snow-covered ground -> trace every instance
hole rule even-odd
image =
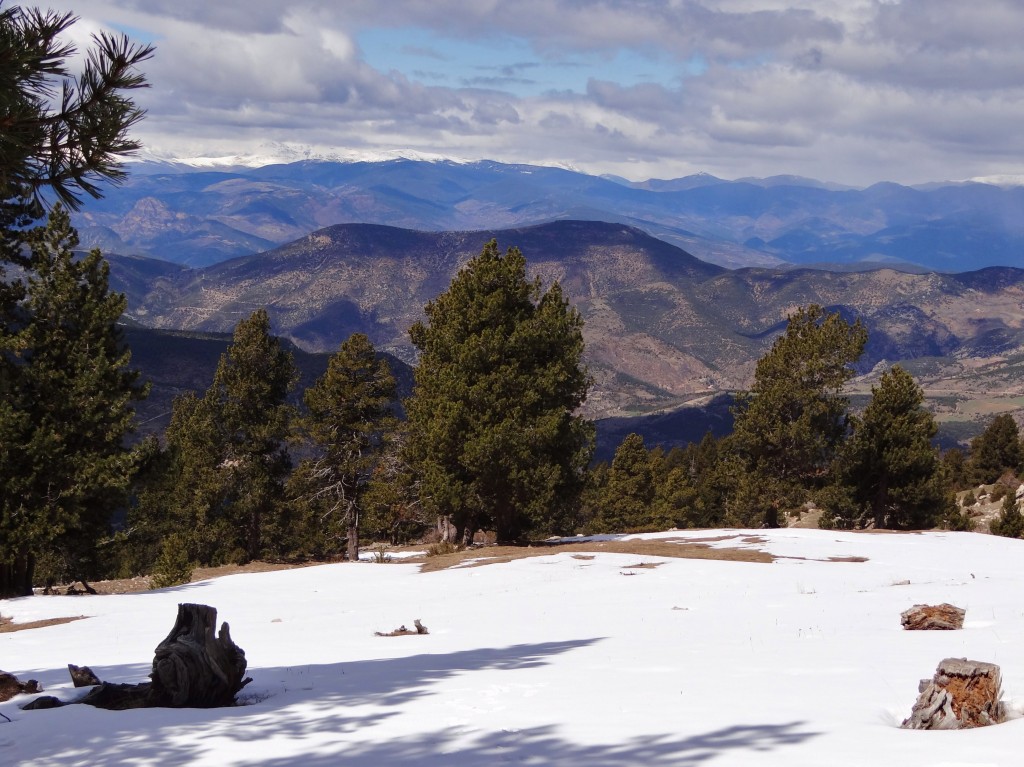
[[[1024,707],[1024,542],[976,534],[860,534],[791,529],[752,532],[713,545],[758,547],[782,558],[768,564],[598,554],[587,560],[563,553],[480,567],[421,573],[411,564],[344,564],[229,577],[145,594],[95,597],[38,597],[0,602],[0,613],[22,621],[85,614],[88,620],[0,635],[0,669],[40,681],[50,695],[74,699],[65,664],[90,665],[104,680],[134,682],[145,679],[154,648],[172,626],[178,601],[213,604],[247,655],[253,683],[243,690],[243,706],[214,710],[147,710],[108,712],[81,705],[46,711],[20,711],[26,695],[1,705],[0,765],[119,765],[241,765],[327,767],[338,765],[584,765],[592,767],[729,765],[961,767],[1020,764],[1024,719],[970,731],[923,732],[898,729],[917,697],[917,685],[946,656],[1001,664],[1005,697],[1016,717]],[[899,613],[913,604],[946,602],[967,608],[965,628],[955,632],[908,632],[901,629]],[[421,618],[431,634],[390,638],[373,636]],[[737,533],[699,531],[670,537],[706,538]],[[656,568],[625,569],[640,562],[662,563]],[[828,560],[865,556],[865,562]]]

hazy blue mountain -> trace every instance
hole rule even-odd
[[[483,162],[467,163],[394,160],[348,163],[313,161],[226,170],[198,170],[169,165],[137,165],[123,186],[110,189],[104,199],[90,202],[75,219],[85,245],[102,247],[105,252],[148,256],[191,266],[203,266],[272,249],[328,226],[346,223],[369,223],[426,231],[468,231],[512,228],[565,219],[602,221],[635,227],[684,249],[703,260],[731,268],[793,264],[907,263],[934,270],[961,271],[995,265],[1024,266],[1024,190],[971,183],[908,187],[883,182],[860,191],[793,176],[727,181],[703,173],[685,178],[634,183],[557,168]]]

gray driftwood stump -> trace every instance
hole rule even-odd
[[[909,729],[964,729],[1000,723],[1005,719],[1005,709],[1001,699],[1001,675],[999,666],[994,664],[947,657],[938,666],[933,679],[922,679],[919,689],[920,695],[912,710],[911,715],[900,726]]]

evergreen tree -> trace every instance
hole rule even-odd
[[[848,402],[840,391],[853,374],[851,365],[860,359],[868,334],[859,321],[850,325],[837,313],[828,315],[821,307],[813,304],[790,315],[786,331],[757,363],[752,389],[739,397],[734,409],[735,425],[729,443],[741,466],[741,476],[729,499],[733,516],[749,524],[780,525],[780,511],[804,503],[808,491],[823,486],[833,456],[847,434]]]
[[[971,442],[967,472],[969,478],[974,485],[994,483],[1005,471],[1019,472],[1024,458],[1018,427],[1012,416],[1008,414],[1002,414],[995,417],[982,433]]]
[[[291,355],[271,333],[269,316],[265,309],[259,309],[236,326],[231,345],[221,358],[211,387],[204,397],[204,404],[212,414],[218,435],[224,442],[225,450],[218,468],[227,475],[229,492],[224,512],[235,535],[236,545],[247,561],[275,552],[271,533],[280,532],[279,517],[284,497],[284,483],[292,468],[286,442],[290,436],[293,408],[285,401],[297,379],[297,372]]]
[[[152,55],[152,46],[133,46],[125,36],[95,35],[77,79],[66,64],[76,53],[75,46],[67,42],[67,32],[77,19],[71,14],[11,6],[0,9],[0,122],[4,129],[0,145],[0,225],[6,228],[40,217],[40,193],[49,189],[63,204],[76,210],[83,194],[100,197],[99,180],[118,180],[125,175],[118,159],[140,147],[128,134],[144,114],[125,93],[146,86],[145,79],[135,68]]]
[[[385,438],[395,425],[390,406],[396,395],[394,379],[385,360],[377,358],[374,348],[365,334],[354,334],[342,344],[337,353],[330,359],[327,371],[303,395],[308,414],[302,423],[319,456],[303,462],[297,473],[304,478],[304,497],[312,508],[315,525],[322,538],[347,541],[347,556],[350,561],[358,561],[359,529],[363,497],[379,451]]]
[[[1000,515],[991,522],[990,529],[993,534],[1006,537],[1021,538],[1024,534],[1024,518],[1014,492],[1009,492],[1004,497]]]
[[[942,454],[942,459],[943,469],[946,475],[947,481],[951,487],[957,490],[961,490],[971,486],[968,476],[967,462],[963,450],[957,447],[946,449]]]
[[[949,504],[949,495],[937,450],[931,442],[938,430],[934,418],[923,406],[924,395],[912,376],[898,365],[883,374],[862,417],[854,420],[853,434],[838,458],[836,472],[840,483],[847,486],[858,517],[842,522],[843,527],[862,525],[871,522],[875,528],[911,529],[932,527]]]
[[[233,546],[236,536],[230,526],[227,508],[231,498],[231,477],[225,465],[228,450],[226,436],[217,424],[217,415],[210,399],[188,392],[174,399],[170,422],[164,436],[166,446],[154,459],[144,477],[138,501],[129,512],[129,532],[137,570],[148,570],[158,557],[172,556],[169,547],[182,546],[188,549],[182,557],[202,565],[216,565],[242,558],[240,549]]]
[[[420,500],[419,487],[415,472],[406,459],[407,430],[404,424],[398,423],[388,436],[375,464],[367,486],[364,498],[365,511],[362,522],[367,534],[375,536],[377,540],[385,540],[392,544],[401,544],[422,538],[434,521],[425,510]]]
[[[0,596],[30,593],[36,559],[45,554],[53,577],[91,578],[97,573],[96,544],[109,531],[114,512],[123,507],[136,460],[124,442],[134,425],[133,402],[145,396],[146,388],[137,382],[137,373],[129,369],[130,355],[117,324],[127,304],[123,295],[108,291],[108,266],[96,249],[80,259],[73,251],[79,242],[65,210],[58,205],[51,213],[47,228],[29,234],[30,258],[19,323],[7,326],[11,341],[4,360],[3,397],[0,403],[0,531]]]
[[[603,532],[629,532],[651,527],[655,492],[655,478],[651,455],[644,445],[643,438],[635,433],[630,433],[616,449],[599,502],[598,529]]]
[[[583,352],[582,321],[578,312],[569,307],[557,282],[542,292],[539,280],[527,281],[525,258],[515,247],[502,256],[493,240],[454,279],[447,291],[426,306],[427,324],[416,323],[410,335],[420,354],[413,395],[408,403],[409,434],[408,455],[420,478],[423,503],[432,511],[450,521],[461,541],[471,541],[474,531],[492,526],[501,542],[519,541],[529,530],[564,530],[581,491],[593,444],[593,427],[575,413],[585,399],[590,380],[580,360]]]
[[[202,398],[190,393],[175,399],[170,426],[165,434],[167,474],[153,481],[138,508],[137,522],[151,540],[176,535],[190,547],[189,559],[203,565],[249,561],[266,556],[278,555],[286,541],[286,504],[284,484],[292,469],[287,443],[291,433],[293,408],[285,401],[297,377],[292,356],[271,333],[268,313],[261,308],[235,327],[232,343],[221,357],[212,384]]]
[[[110,508],[129,472],[127,458],[114,459],[109,447],[122,439],[123,381],[107,371],[102,355],[116,355],[106,337],[115,335],[104,319],[113,313],[116,296],[106,301],[106,271],[98,254],[91,254],[73,269],[61,253],[73,249],[74,234],[60,210],[44,234],[29,227],[44,215],[43,198],[47,192],[74,209],[84,193],[98,198],[100,179],[115,180],[124,175],[118,159],[138,147],[127,133],[143,114],[125,93],[146,84],[134,67],[150,55],[152,48],[133,46],[125,37],[97,36],[76,81],[65,64],[76,51],[62,40],[75,19],[70,15],[11,6],[0,10],[0,360],[0,597],[29,592],[38,555],[64,560],[81,575],[96,563],[90,561],[96,533],[109,518]],[[45,367],[55,359],[48,348],[74,355],[65,373]],[[108,435],[76,434],[75,428],[95,429],[107,417]],[[79,369],[93,353],[96,368],[83,375]],[[52,311],[33,330],[34,310]],[[98,347],[90,352],[81,340],[91,334]],[[85,392],[88,381],[113,388]],[[98,312],[96,316],[73,317],[74,310]],[[71,302],[66,312],[56,305],[62,296]],[[76,458],[70,453],[75,445],[82,446],[83,454]],[[80,288],[61,295],[77,278]],[[32,386],[46,386],[36,401]],[[46,275],[32,275],[36,267],[50,270]],[[66,386],[64,401],[54,393]],[[52,324],[59,313],[65,325]]]
[[[695,527],[699,518],[698,491],[686,465],[675,465],[664,471],[656,472],[655,491],[651,521],[652,528],[664,530],[674,527]]]

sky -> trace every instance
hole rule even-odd
[[[1024,175],[1024,3],[1014,0],[541,0],[49,0],[46,7],[72,11],[81,18],[71,32],[83,48],[97,30],[119,31],[157,48],[144,68],[152,87],[138,97],[149,116],[135,131],[148,152],[160,157],[283,156],[416,156],[558,165],[636,180],[679,177],[703,171],[724,178],[793,174],[860,186],[884,180],[906,183]]]
[[[16,624],[65,616],[90,616],[63,624],[0,634],[3,669],[23,680],[37,679],[46,693],[67,701],[86,693],[71,686],[66,663],[86,664],[105,682],[139,683],[149,675],[154,647],[171,629],[179,601],[212,605],[246,656],[251,683],[241,691],[240,706],[214,709],[152,709],[111,712],[80,705],[40,712],[18,708],[35,695],[0,703],[0,764],[39,767],[493,767],[512,765],[575,767],[983,767],[1019,765],[1024,724],[1024,623],[1020,540],[970,533],[879,534],[785,529],[777,530],[691,530],[642,537],[772,553],[773,563],[702,560],[606,553],[577,542],[580,551],[425,573],[412,564],[338,564],[232,576],[142,594],[32,597],[0,601],[0,607]],[[918,698],[918,686],[947,656],[999,664],[1010,722],[965,731],[927,732],[899,729]],[[944,602],[967,610],[962,631],[905,631],[899,615],[913,605]],[[430,631],[426,635],[379,637],[418,618]]]

